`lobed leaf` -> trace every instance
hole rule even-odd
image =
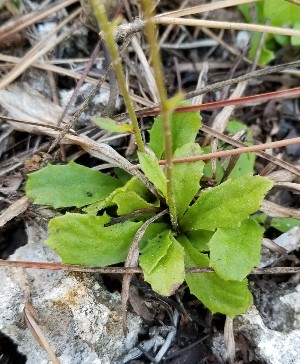
[[[220,277],[226,280],[233,280],[242,281],[260,261],[260,256],[261,244],[264,229],[251,219],[249,219],[242,222],[240,226],[236,228],[221,228],[217,229],[209,243],[210,251],[210,265]]]
[[[173,193],[175,201],[176,209],[178,216],[178,220],[182,217],[191,202],[198,191],[200,187],[200,180],[203,174],[204,162],[202,161],[197,161],[192,163],[182,163],[174,164],[173,169]],[[202,154],[202,151],[199,145],[195,143],[190,143],[182,146],[175,151],[174,158],[194,156]]]
[[[160,234],[149,242],[143,251],[140,257],[140,265],[144,272],[144,280],[151,284],[152,289],[164,296],[168,296],[174,293],[184,280],[184,251],[182,247],[172,235],[171,231],[167,230]]]
[[[222,279],[215,273],[191,273],[186,275],[185,279],[189,287],[191,293],[197,297],[206,307],[210,309],[212,313],[222,313],[231,317],[241,314],[246,312],[252,301],[252,296],[247,287],[247,281],[227,281]],[[179,239],[180,243],[184,246],[185,254],[185,264],[186,268],[198,266],[199,267],[209,267],[209,260],[207,255],[198,252],[191,244],[186,237],[182,236]]]
[[[194,143],[198,132],[201,126],[201,117],[199,113],[192,111],[194,112],[174,113],[171,118],[171,131],[173,143],[173,153],[179,148],[188,143]],[[158,159],[161,159],[164,151],[164,137],[163,126],[161,118],[158,116],[154,121],[153,125],[150,131],[149,130],[150,138],[149,145],[156,155]],[[178,106],[188,106],[191,104],[187,102],[181,102]]]
[[[259,209],[261,203],[265,195],[272,186],[272,181],[260,176],[243,176],[233,180],[229,180],[216,187],[201,193],[198,199],[187,211],[181,221],[181,225],[184,231],[203,229],[208,230],[214,230],[220,227],[234,227],[238,226],[240,222]]]
[[[119,180],[95,170],[80,165],[73,162],[65,165],[50,165],[36,172],[29,174],[25,190],[27,195],[36,204],[48,205],[55,208],[70,207],[74,206],[79,207],[85,206],[101,200],[105,198],[113,191],[122,185]]]
[[[145,175],[149,180],[164,197],[166,197],[166,178],[162,168],[158,163],[158,160],[146,153],[138,152],[139,161],[140,161],[141,168]]]
[[[137,230],[141,226],[142,222],[136,223],[128,221],[110,226],[103,226],[111,220],[107,215],[101,216],[96,216],[73,213],[67,213],[66,215],[54,218],[49,223],[49,229],[50,235],[46,242],[47,245],[62,258],[63,263],[68,264],[95,266],[101,267],[122,262],[126,259],[126,255]]]

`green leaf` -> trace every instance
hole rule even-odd
[[[166,178],[162,168],[158,163],[158,160],[146,153],[138,152],[139,161],[140,161],[141,168],[145,175],[149,180],[163,196],[166,196]]]
[[[296,226],[300,227],[300,220],[298,219],[286,217],[287,218],[272,218],[271,222],[271,226],[284,233],[285,232],[289,231],[291,229]]]
[[[209,243],[210,251],[210,265],[220,277],[226,280],[233,280],[242,281],[260,261],[260,256],[261,244],[264,229],[251,219],[247,219],[241,223],[240,227],[234,228],[221,228],[217,229]]]
[[[182,163],[174,164],[173,169],[173,193],[175,201],[176,208],[179,220],[183,216],[189,205],[198,191],[200,187],[200,180],[203,174],[204,162],[202,161],[198,161],[190,163]],[[198,144],[194,143],[190,143],[184,145],[175,151],[174,158],[194,156],[202,154],[201,148]]]
[[[247,129],[247,125],[244,123],[238,120],[230,120],[227,125],[226,130],[229,134],[233,134],[237,133],[241,131],[246,131]]]
[[[139,243],[140,251],[143,251],[146,247],[149,241],[153,239],[158,235],[162,233],[166,230],[168,230],[168,224],[159,222],[160,223],[153,223],[149,225],[144,234],[142,238]]]
[[[149,203],[139,196],[136,192],[132,191],[127,191],[125,192],[121,192],[116,194],[112,200],[112,202],[118,206],[118,208],[117,212],[119,216],[125,215],[137,210],[145,209],[147,208],[154,207],[154,205]]]
[[[264,24],[268,18],[271,26],[284,27],[291,27],[296,29],[299,22],[300,14],[300,7],[294,4],[292,4],[286,1],[278,0],[264,0],[256,3],[256,16],[257,14],[259,24]],[[296,41],[297,43],[296,37],[290,37],[277,34],[268,34],[265,39],[265,42],[260,56],[259,63],[264,65],[274,58],[274,51],[278,49],[278,44],[283,47],[288,45]],[[252,16],[251,5],[247,4],[239,5],[239,8],[249,23],[258,23]],[[254,59],[260,38],[260,36],[257,32],[253,37],[251,43],[251,48],[249,54],[250,59]],[[298,42],[299,44],[300,37],[298,37]]]
[[[270,218],[269,225],[270,226],[278,230],[283,233],[287,232],[288,231],[294,227],[299,226],[300,228],[300,220],[295,218],[285,217],[280,217],[276,218]],[[265,213],[257,213],[251,217],[253,220],[260,224],[265,224],[268,217]]]
[[[240,155],[233,169],[229,175],[229,178],[234,179],[236,179],[244,175],[252,175],[254,172],[255,154],[253,153],[245,153]]]
[[[246,312],[252,301],[252,297],[247,287],[247,281],[245,280],[241,282],[237,281],[226,281],[221,278],[215,273],[191,273],[186,275],[186,281],[192,294],[196,296],[212,313],[222,313],[231,317],[241,314]],[[184,246],[185,252],[185,264],[186,268],[195,267],[209,267],[209,260],[207,256],[198,252],[187,239],[186,237],[182,236],[179,239],[180,243]]]
[[[209,247],[208,244],[213,235],[213,231],[201,230],[195,230],[193,231],[189,231],[185,233],[186,236],[193,246],[198,252],[202,252],[209,251]]]
[[[224,174],[224,169],[219,159],[217,159],[216,162],[216,180],[217,184],[219,184]],[[203,172],[204,176],[208,178],[212,178],[213,177],[212,168],[212,161],[207,161],[204,167]],[[212,151],[211,147],[209,146],[203,148],[204,153],[211,153]]]
[[[96,215],[101,210],[110,206],[112,206],[115,204],[114,199],[119,193],[122,193],[132,191],[139,195],[142,199],[147,200],[150,196],[150,194],[148,190],[144,185],[143,183],[139,181],[136,177],[132,177],[125,185],[116,189],[105,199],[99,202],[97,202],[83,209],[84,212],[92,215]]]
[[[182,247],[172,235],[171,231],[166,231],[149,241],[149,242],[143,251],[140,257],[140,265],[144,272],[144,279],[151,284],[152,289],[162,295],[167,296],[172,295],[182,283],[184,279],[184,251]]]
[[[201,193],[197,201],[191,206],[183,217],[181,224],[184,231],[203,229],[208,230],[214,230],[220,227],[234,227],[238,226],[240,222],[259,209],[264,196],[273,185],[272,181],[260,176],[243,176],[234,180],[229,180],[216,187]]]
[[[108,118],[95,117],[91,119],[96,125],[105,130],[112,133],[133,133],[133,129],[132,125],[126,124],[121,124],[109,118]]]
[[[94,266],[104,266],[123,262],[126,258],[127,253],[136,232],[142,223],[125,222],[105,227],[104,225],[111,219],[107,216],[96,216],[73,213],[67,213],[66,215],[54,218],[49,222],[50,236],[45,243],[60,256],[64,264],[72,264]]]
[[[82,166],[73,162],[66,165],[50,165],[38,171],[28,175],[28,181],[26,185],[26,192],[28,197],[33,200],[35,204],[49,205],[55,208],[68,207],[74,206],[79,207],[85,206],[101,200],[105,198],[115,189],[123,185],[119,180],[95,170]]]
[[[174,113],[171,118],[171,131],[173,142],[173,153],[179,148],[188,143],[194,143],[198,132],[201,126],[201,117],[199,113],[192,111],[194,112]],[[161,118],[157,117],[154,121],[152,128],[149,132],[150,136],[150,140],[149,145],[156,155],[159,160],[162,156],[164,151],[164,139],[163,126]],[[181,102],[178,106],[188,106],[191,104],[187,102]]]

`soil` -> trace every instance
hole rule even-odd
[[[89,167],[101,166],[101,162],[75,145],[57,145],[48,153],[53,139],[39,128],[12,121],[16,119],[30,120],[28,114],[36,120],[58,105],[62,107],[56,112],[60,115],[72,95],[77,82],[74,73],[82,73],[98,41],[98,37],[94,30],[81,24],[78,18],[64,27],[62,32],[68,31],[73,23],[78,25],[76,30],[45,54],[43,61],[48,65],[54,64],[61,68],[59,72],[32,67],[24,69],[14,81],[16,109],[24,100],[24,108],[19,115],[11,111],[14,106],[6,107],[0,98],[0,131],[0,214],[24,195],[25,174],[38,169],[50,162],[58,164],[72,160]],[[162,362],[171,364],[222,363],[226,362],[214,348],[212,339],[224,331],[225,315],[212,315],[188,290],[186,286],[181,286],[176,295],[167,298],[158,295],[140,278],[132,281],[130,296],[130,309],[141,316],[144,323],[139,339],[141,343],[157,334],[166,337],[176,310],[180,314],[175,338]],[[247,47],[239,48],[238,39],[241,35],[239,31],[213,30],[213,35],[218,38],[215,45],[210,36],[198,28],[161,25],[159,31],[165,81],[169,96],[180,90],[186,93],[202,86],[240,76],[249,72],[252,64],[247,58]],[[253,103],[249,106],[239,105],[232,110],[230,118],[244,122],[251,133],[247,140],[256,144],[300,136],[299,97]],[[96,140],[104,139],[122,155],[130,160],[134,159],[135,147],[133,137],[129,135],[115,138],[110,134],[100,130],[90,122],[91,116],[109,112],[111,119],[125,111],[123,100],[119,95],[114,109],[108,110],[106,106],[109,99],[109,89],[114,87],[112,74],[110,78],[71,128],[79,134],[84,134]],[[276,315],[272,308],[281,295],[293,291],[299,282],[293,274],[287,275],[263,275],[250,277],[250,287],[254,296],[254,302],[264,321],[270,325]],[[24,57],[44,34],[80,6],[75,2],[45,19],[34,21],[31,25],[19,32],[11,34],[10,38],[0,44],[2,54],[6,56]],[[134,104],[137,110],[153,104],[155,92],[148,83],[147,73],[137,54],[137,48],[130,45],[124,55],[124,68],[130,91],[135,95]],[[0,228],[0,259],[7,259],[19,247],[27,243],[25,224],[35,220],[41,213],[38,207],[30,205],[25,211],[18,212]],[[256,79],[250,79],[242,96],[252,95],[299,86],[299,71],[276,73]],[[264,364],[264,360],[258,357],[247,335],[237,334],[236,339],[235,363]],[[26,363],[25,358],[10,339],[0,332],[0,363]],[[282,206],[296,208],[300,207],[299,195],[287,189],[273,189],[268,199]],[[295,165],[299,166],[300,148],[298,144],[272,150],[272,155]],[[89,73],[90,80],[95,83],[103,74],[108,62],[106,48],[102,46]],[[244,21],[236,8],[227,8],[203,14],[205,18],[232,21]],[[68,111],[64,121],[68,120],[89,96],[93,85],[85,82]],[[139,15],[138,2],[124,1],[125,7],[117,1],[116,11],[130,21]],[[204,94],[198,103],[218,101],[229,98],[235,86]],[[5,7],[0,14],[0,34],[7,21],[16,21],[17,8]],[[176,10],[184,4],[180,1],[161,0],[155,9],[159,13]],[[29,14],[46,5],[43,1],[22,0],[21,14]],[[274,263],[282,266],[299,266],[300,251],[296,251]],[[201,111],[203,125],[217,127],[214,123],[221,109]],[[266,175],[275,170],[266,159],[256,158],[255,172]],[[34,91],[43,96],[42,108],[33,116],[34,105],[29,105],[26,101]],[[113,276],[106,275],[102,278],[108,290],[121,292],[120,280]],[[11,61],[0,57],[0,73],[3,79],[13,68]],[[130,363],[134,364],[151,363],[156,353],[149,351]],[[140,120],[144,139],[148,140],[147,130],[153,122],[152,116]],[[141,51],[148,57],[148,51],[143,31],[136,36]],[[265,238],[274,239],[282,233],[274,228],[268,228]],[[198,138],[200,145],[208,141],[206,133],[200,132]],[[206,3],[206,1],[186,1],[186,7]],[[271,328],[285,331],[285,323],[281,321]],[[199,46],[200,40],[211,40],[208,46]],[[63,75],[64,70],[73,72],[73,76]],[[299,177],[293,177],[292,182],[299,183]],[[45,1],[53,6],[54,1]],[[222,41],[229,47],[223,48]],[[276,171],[283,168],[275,166]],[[12,116],[11,120],[4,116]]]

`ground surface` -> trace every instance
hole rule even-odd
[[[50,145],[59,133],[55,127],[76,86],[76,80],[82,73],[98,41],[98,35],[91,27],[91,23],[78,14],[44,43],[37,43],[79,7],[76,1],[66,1],[58,12],[52,13],[47,17],[37,18],[36,10],[54,6],[54,2],[34,2],[23,0],[20,14],[28,14],[32,21],[29,25],[18,32],[11,31],[9,37],[0,42],[0,74],[3,80],[8,80],[7,75],[13,75],[0,91],[0,158],[0,212],[1,216],[0,257],[6,260],[19,247],[27,243],[26,226],[41,218],[45,221],[54,213],[33,205],[20,206],[7,215],[7,208],[23,197],[26,174],[48,163],[64,163],[72,160],[89,167],[101,166],[102,162],[72,143],[65,145],[59,143],[48,153]],[[140,344],[154,337],[166,337],[172,325],[176,327],[176,336],[164,358],[166,363],[226,363],[222,338],[226,316],[212,315],[188,291],[185,287],[181,287],[175,296],[164,298],[154,293],[139,277],[132,281],[130,301],[131,309],[144,319],[139,338]],[[173,95],[178,89],[185,93],[216,82],[234,78],[250,72],[253,63],[247,59],[247,50],[242,40],[248,37],[246,32],[201,29],[194,27],[161,25],[159,29],[164,72],[168,94]],[[299,97],[265,101],[225,109],[206,110],[201,113],[204,124],[225,133],[226,125],[229,120],[238,120],[247,125],[248,135],[247,140],[254,143],[270,142],[299,136]],[[125,111],[122,97],[109,98],[109,90],[116,91],[116,85],[112,74],[110,80],[103,84],[90,104],[73,123],[72,128],[79,134],[110,144],[122,155],[130,160],[134,158],[135,148],[132,135],[113,135],[97,128],[90,121],[90,117],[104,112],[112,118]],[[267,327],[283,333],[300,327],[293,323],[299,322],[299,311],[293,311],[295,316],[290,326],[286,324],[287,320],[283,312],[278,322],[274,325],[274,308],[282,296],[293,293],[299,282],[299,273],[286,275],[263,275],[250,277],[250,284],[256,306]],[[159,100],[148,60],[148,50],[143,33],[139,33],[123,55],[124,70],[135,108],[149,107]],[[299,85],[299,71],[293,70],[250,79],[245,85],[232,86],[194,97],[191,101],[197,104],[227,99],[232,93],[237,97],[281,90]],[[277,170],[279,181],[294,182],[294,191],[287,187],[274,189],[267,199],[281,206],[295,209],[299,207],[298,187],[299,178],[286,169],[270,164],[264,158],[256,158],[255,172],[266,175]],[[109,63],[105,49],[101,46],[96,60],[63,121],[63,127],[87,98]],[[240,326],[236,326],[236,363],[269,363],[257,350],[257,342]],[[0,363],[25,363],[23,356],[14,354],[15,347],[8,337],[0,332]],[[299,167],[300,147],[296,145],[272,150],[273,156]],[[244,21],[235,7],[201,14],[194,17],[232,21]],[[11,21],[18,26],[17,15],[19,11],[12,3],[0,9],[0,35],[8,32],[5,27],[6,22]],[[111,14],[120,12],[128,22],[138,16],[140,9],[137,2],[124,1],[124,5],[117,3]],[[160,13],[209,2],[198,0],[181,2],[160,0],[156,12]],[[299,250],[293,250],[287,255],[277,254],[273,265],[290,267],[299,266]],[[120,291],[120,282],[114,275],[101,277],[109,292]],[[132,363],[150,363],[155,355],[152,347]],[[141,122],[144,139],[148,138],[147,130],[153,122],[153,118],[143,118]],[[198,138],[200,145],[214,143],[209,134],[200,131]],[[282,233],[274,228],[268,228],[266,238],[275,239]],[[14,67],[23,58],[23,64]],[[57,35],[63,38],[56,43]],[[287,49],[286,55],[294,53]],[[42,127],[52,125],[53,129]]]

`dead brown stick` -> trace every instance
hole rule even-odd
[[[16,261],[4,260],[0,259],[0,266],[17,267],[29,269],[31,268],[34,269],[59,270],[74,272],[90,273],[113,274],[131,274],[135,273],[139,274],[143,273],[141,268],[119,267],[93,267],[73,265],[69,265],[58,263],[41,262],[25,261]],[[272,268],[254,268],[250,274],[293,274],[300,273],[300,267],[276,267]],[[186,274],[193,273],[211,273],[215,271],[211,268],[205,267],[192,267],[185,270]]]
[[[216,152],[204,154],[197,156],[186,157],[180,158],[174,158],[172,163],[194,162],[200,160],[210,160],[210,159],[226,157],[245,153],[261,151],[268,149],[270,149],[287,146],[289,145],[300,144],[300,137],[288,139],[256,145],[247,147],[243,147],[230,150]],[[164,165],[166,164],[166,160],[160,160],[158,164]]]
[[[63,1],[58,1],[40,10],[26,14],[3,25],[0,29],[0,42],[4,41],[5,38],[9,38],[14,34],[41,20],[49,15],[77,2],[79,0],[65,0]]]

